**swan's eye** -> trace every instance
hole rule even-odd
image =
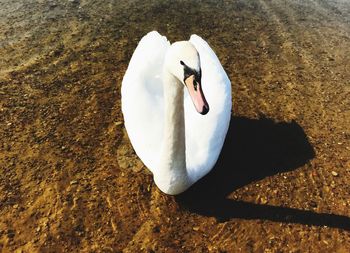
[[[181,59],[180,64],[184,66],[184,83],[186,79],[191,76],[194,75],[193,85],[195,90],[197,90],[197,86],[201,79],[201,69],[198,71],[195,70],[189,67],[188,67]]]

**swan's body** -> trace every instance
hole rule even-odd
[[[185,42],[177,42],[171,45],[166,38],[154,31],[144,36],[137,47],[131,59],[122,83],[122,108],[126,129],[136,153],[144,163],[153,172],[155,183],[165,193],[174,195],[183,192],[211,170],[215,164],[221,151],[228,128],[231,115],[231,84],[216,55],[205,41],[193,34],[190,40]]]

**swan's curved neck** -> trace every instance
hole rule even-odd
[[[191,184],[187,173],[186,166],[185,137],[184,103],[184,85],[174,76],[165,69],[163,73],[164,105],[165,107],[163,140],[159,168],[159,174],[154,177],[157,186],[164,192],[173,195],[178,194],[186,190]]]

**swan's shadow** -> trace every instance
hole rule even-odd
[[[236,201],[226,198],[230,193],[237,189],[254,181],[279,173],[293,170],[303,165],[315,156],[314,151],[300,125],[293,121],[289,122],[276,123],[270,119],[264,118],[257,120],[240,117],[232,117],[229,130],[219,159],[213,170],[184,193],[176,197],[177,201],[184,207],[194,212],[207,216],[213,216],[224,221],[232,218],[255,219],[263,219],[280,222],[296,223],[310,225],[326,226],[350,230],[350,217],[330,214],[319,214],[314,212],[282,207],[254,204],[241,201]]]

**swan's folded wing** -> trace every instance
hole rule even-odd
[[[140,41],[133,54],[122,82],[121,92],[122,108],[126,129],[131,142],[137,154],[149,169],[154,168],[154,163],[157,159],[154,156],[159,153],[161,139],[163,116],[163,88],[161,78],[165,53],[170,44],[166,38],[155,31],[153,31],[144,36]]]
[[[145,86],[143,82],[156,78],[160,78],[162,70],[165,53],[170,44],[166,37],[161,35],[157,31],[152,31],[145,35],[139,42],[132,56],[127,70],[123,79],[122,88],[122,94],[128,90],[131,86],[138,86],[147,87],[147,89],[151,89],[159,92],[162,87],[157,87],[157,85],[162,83],[156,82],[152,82]]]
[[[210,171],[215,164],[221,151],[229,125],[231,114],[232,103],[231,98],[231,83],[218,58],[214,52],[207,43],[203,39],[196,35],[192,35],[190,41],[196,48],[199,53],[200,57],[202,73],[202,83],[203,91],[208,102],[210,109],[208,114],[204,116],[196,112],[189,96],[185,94],[185,111],[186,133],[186,152],[187,156],[186,160],[188,169],[193,176],[192,180],[196,180]]]

